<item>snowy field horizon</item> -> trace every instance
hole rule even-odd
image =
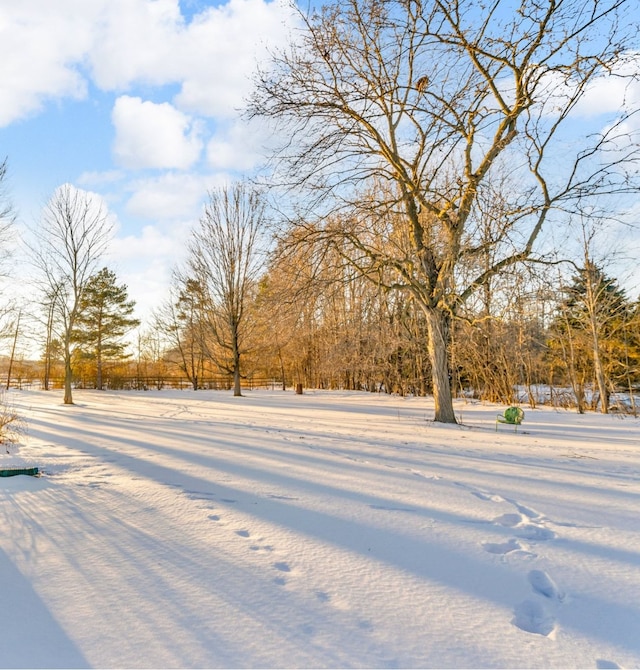
[[[640,668],[640,418],[528,407],[521,428],[495,424],[504,406],[455,400],[460,426],[433,423],[433,399],[331,391],[250,391],[238,399],[223,391],[74,392],[75,406],[63,406],[61,391],[13,391],[6,395],[12,407],[26,420],[27,430],[19,444],[0,456],[0,466],[38,466],[44,475],[0,477],[0,585],[3,602],[0,630],[0,668],[202,668]]]

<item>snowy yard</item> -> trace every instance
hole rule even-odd
[[[526,421],[516,434],[508,425],[495,430],[496,406],[457,403],[463,426],[431,424],[432,401],[358,393],[254,391],[239,399],[222,392],[74,392],[75,406],[63,406],[60,392],[13,392],[9,399],[29,423],[22,446],[0,462],[34,464],[44,469],[44,477],[0,477],[0,667],[230,667],[442,667],[632,668],[640,666],[640,420],[526,407]]]

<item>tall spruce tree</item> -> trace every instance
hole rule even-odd
[[[619,368],[625,366],[624,327],[630,320],[631,306],[624,291],[615,279],[606,275],[601,267],[586,258],[584,267],[579,268],[570,286],[565,289],[565,297],[559,308],[559,312],[553,327],[553,335],[550,343],[552,347],[563,351],[569,378],[578,380],[577,384],[572,381],[577,398],[579,411],[584,411],[584,392],[581,381],[591,376],[597,393],[592,404],[599,404],[603,413],[608,413],[610,390],[619,374]]]
[[[73,338],[74,341],[87,357],[95,361],[96,367],[96,387],[101,391],[103,387],[103,363],[105,359],[122,358],[126,345],[122,340],[125,333],[140,324],[139,320],[133,317],[135,302],[128,300],[127,285],[117,285],[115,273],[105,267],[89,279],[82,298]]]

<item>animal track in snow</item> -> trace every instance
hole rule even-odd
[[[287,562],[277,562],[272,566],[277,570],[278,570],[282,572],[291,572],[291,569]]]
[[[480,491],[472,491],[472,495],[484,501],[497,502],[505,502],[505,500],[502,496],[498,495],[485,493]]]
[[[440,480],[442,476],[431,474],[433,475],[426,474],[418,470],[412,469],[410,471],[413,475],[424,478],[428,480]]]
[[[514,615],[513,624],[525,632],[546,636],[550,636],[555,630],[555,619],[545,608],[542,604],[536,601],[529,600],[525,600],[515,608]]]
[[[494,519],[492,523],[506,527],[515,527],[523,523],[524,518],[521,514],[513,513],[508,513],[500,516]]]
[[[556,538],[556,533],[540,524],[528,522],[529,517],[519,513],[506,513],[494,519],[492,523],[505,527],[514,529],[520,538],[532,541],[546,541]]]
[[[516,539],[511,539],[507,542],[503,543],[483,543],[483,546],[486,551],[493,554],[507,554],[516,551],[520,551],[524,549]]]
[[[247,530],[238,530],[237,532],[236,530],[236,535],[241,536],[239,537],[249,538],[250,536],[250,532]]]
[[[529,524],[518,530],[518,537],[532,541],[546,541],[554,539],[556,537],[556,533],[545,527]]]
[[[517,501],[509,498],[505,498],[505,501],[513,505],[517,509],[519,513],[530,519],[538,519],[542,517],[540,513],[533,509],[528,507],[521,504]]]
[[[324,591],[318,590],[314,592],[317,599],[321,602],[329,602],[331,598],[329,594]]]
[[[390,506],[377,505],[371,504],[373,505],[369,505],[370,508],[376,510],[390,511],[411,512],[416,512],[415,508]]]
[[[184,493],[189,499],[194,500],[212,500],[216,498],[216,494],[208,491],[188,490],[184,489]]]
[[[545,524],[552,521],[538,511],[513,499],[475,489],[459,482],[458,485],[468,489],[472,495],[484,501],[510,504],[515,508],[515,512],[501,514],[493,519],[492,523],[509,529],[518,537],[502,543],[482,543],[487,552],[504,556],[513,552],[525,553],[534,559],[537,555],[526,550],[518,540],[527,540],[533,542],[541,542],[556,539],[556,533],[548,528]],[[556,635],[556,617],[548,610],[540,599],[527,599],[515,607],[512,622],[515,626],[526,632],[552,638]],[[551,602],[554,609],[566,596],[544,570],[533,569],[528,574],[528,581],[535,594]]]
[[[528,579],[530,584],[535,592],[544,596],[550,599],[557,600],[561,602],[564,600],[564,594],[560,591],[555,583],[547,573],[541,570],[532,570],[529,572]]]

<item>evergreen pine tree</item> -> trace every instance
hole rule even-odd
[[[552,329],[551,347],[565,352],[564,359],[577,397],[579,411],[583,411],[584,395],[584,382],[591,378],[598,393],[594,397],[593,407],[599,402],[603,413],[608,411],[610,389],[627,377],[626,362],[629,354],[625,350],[623,336],[631,314],[631,306],[624,291],[616,280],[606,275],[603,270],[591,261],[587,262],[574,276],[572,284],[565,290],[565,297],[559,307],[559,312]]]
[[[96,387],[101,390],[103,386],[103,363],[105,359],[123,358],[126,345],[122,340],[123,335],[129,330],[139,325],[140,321],[132,316],[136,302],[128,300],[127,285],[117,285],[115,273],[105,267],[90,278],[84,291],[80,304],[79,316],[74,331],[73,340],[87,357],[95,361],[96,369]]]

